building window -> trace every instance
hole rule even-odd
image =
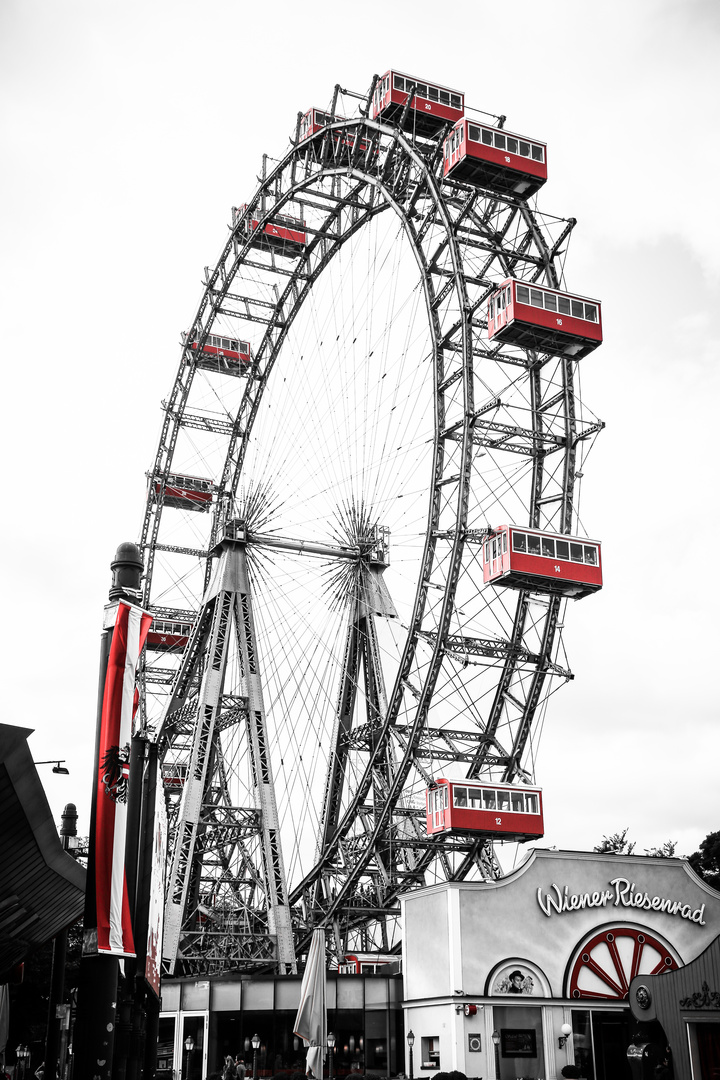
[[[439,1036],[421,1038],[421,1068],[425,1069],[440,1070]]]

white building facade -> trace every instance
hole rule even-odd
[[[632,1076],[626,1053],[637,1026],[629,1011],[628,990],[632,977],[674,971],[698,957],[720,932],[720,895],[701,881],[684,860],[535,850],[515,872],[495,882],[441,884],[410,894],[403,900],[403,961],[405,1030],[414,1032],[413,1062],[415,1078],[455,1069],[483,1080],[555,1080],[568,1064],[589,1080],[620,1080]]]

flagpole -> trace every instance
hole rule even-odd
[[[84,923],[83,946],[79,977],[77,1017],[73,1037],[73,1080],[110,1080],[112,1073],[115,1033],[117,1021],[117,1000],[119,961],[116,955],[103,955],[97,951],[98,932],[96,883],[97,863],[97,793],[100,776],[100,754],[105,687],[114,628],[113,623],[104,626],[101,639],[97,714]],[[136,601],[140,595],[140,580],[143,564],[139,549],[132,543],[120,544],[112,564],[113,580],[109,595],[110,601]]]

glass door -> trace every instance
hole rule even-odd
[[[180,1012],[176,1029],[176,1036],[173,1080],[203,1080],[207,1072],[207,1048],[208,1014],[204,1012]]]
[[[173,1064],[175,1053],[176,1031],[176,1022],[177,1018],[175,1014],[161,1014],[159,1020],[156,1070],[155,1074],[156,1080],[176,1080]]]

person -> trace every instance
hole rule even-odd
[[[510,986],[508,992],[515,994],[520,994],[523,992],[522,985],[524,981],[524,977],[522,971],[516,970],[510,974],[509,978]]]
[[[655,1068],[654,1073],[655,1080],[672,1080],[673,1075],[672,1071],[670,1055],[670,1049],[668,1046],[665,1052],[661,1057]]]
[[[237,1055],[235,1062],[235,1077],[239,1080],[244,1080],[247,1069],[246,1065],[243,1059]]]
[[[235,1066],[231,1055],[227,1055],[224,1060],[222,1075],[222,1080],[235,1080],[237,1074],[236,1073]]]

